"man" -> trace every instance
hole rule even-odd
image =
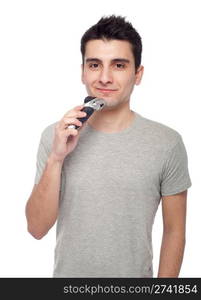
[[[143,66],[141,66],[141,53],[142,49],[141,38],[135,29],[121,17],[112,16],[103,18],[83,35],[81,42],[82,62],[82,81],[86,87],[88,95],[105,99],[107,105],[101,110],[95,112],[84,125],[77,119],[86,115],[81,110],[83,105],[78,106],[67,112],[60,121],[49,126],[42,132],[37,158],[37,169],[34,188],[26,206],[28,230],[36,239],[41,239],[57,221],[57,239],[55,251],[54,277],[153,277],[152,257],[152,227],[158,206],[162,198],[163,225],[164,227],[158,273],[158,277],[178,277],[182,261],[185,243],[185,228],[187,189],[191,186],[188,170],[186,150],[180,134],[167,126],[145,118],[130,109],[130,97],[135,85],[139,85],[143,75]],[[67,128],[69,124],[81,126],[79,130]]]

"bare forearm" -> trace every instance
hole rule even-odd
[[[26,214],[28,226],[28,230],[35,238],[39,239],[43,237],[54,224],[57,218],[59,197],[60,183],[61,172],[62,166],[62,162],[54,160],[54,159],[51,155],[48,159],[47,163],[40,181],[37,186],[34,190],[29,199],[26,206]]]
[[[177,232],[170,232],[168,233],[164,233],[163,236],[160,255],[160,259],[158,273],[158,277],[178,277],[179,275],[180,270],[183,258],[184,251],[185,245],[185,238],[184,234]]]

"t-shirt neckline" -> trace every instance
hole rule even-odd
[[[122,136],[127,134],[135,128],[137,123],[138,123],[138,121],[140,117],[140,115],[138,113],[134,112],[134,117],[130,125],[126,128],[120,131],[111,133],[104,132],[97,130],[94,128],[88,123],[87,124],[88,130],[90,130],[92,132],[97,133],[95,134],[100,135],[106,137],[117,137]]]

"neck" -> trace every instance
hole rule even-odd
[[[134,118],[135,113],[130,109],[129,104],[128,102],[126,106],[124,102],[124,105],[120,105],[111,109],[106,109],[108,108],[98,111],[94,112],[92,116],[89,118],[88,122],[90,126],[99,131],[105,132],[108,133],[118,132],[123,130],[130,126]]]

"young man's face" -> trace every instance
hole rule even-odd
[[[143,67],[138,67],[138,71],[135,75],[135,63],[130,43],[126,41],[116,40],[92,40],[87,42],[84,60],[84,65],[82,71],[82,81],[85,85],[88,93],[91,96],[97,97],[105,99],[109,107],[113,107],[130,100],[130,96],[133,90],[135,84],[139,84],[143,73]]]

